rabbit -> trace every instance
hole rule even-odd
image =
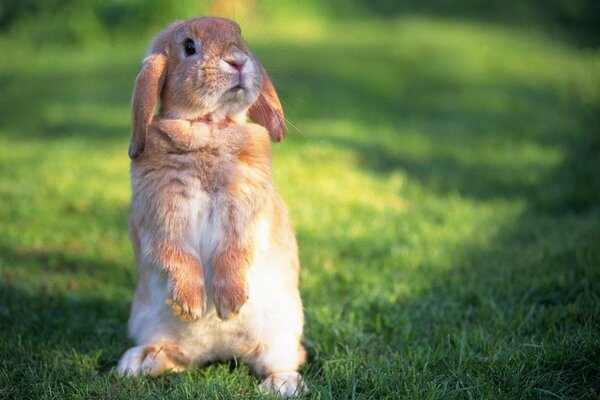
[[[258,377],[263,378],[260,389],[287,397],[307,394],[308,388],[298,370],[305,361],[305,351],[301,343],[304,320],[300,294],[298,249],[285,204],[273,186],[271,171],[271,141],[278,142],[285,137],[285,122],[280,102],[268,76],[242,39],[239,26],[228,19],[199,17],[175,22],[153,39],[137,79],[132,100],[133,130],[130,144],[132,200],[129,226],[138,272],[138,279],[129,321],[129,333],[136,345],[125,352],[118,363],[117,371],[128,376],[146,374],[154,377],[168,371],[179,372],[191,366],[235,358],[244,361]],[[158,116],[153,116],[155,107],[160,99]],[[247,122],[248,115],[256,123]]]

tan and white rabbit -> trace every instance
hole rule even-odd
[[[117,370],[127,375],[148,374],[154,376],[167,371],[181,371],[190,366],[234,357],[247,363],[256,374],[264,378],[261,388],[287,397],[304,394],[307,389],[298,371],[306,356],[302,344],[303,314],[298,285],[299,265],[296,240],[283,202],[272,185],[270,140],[280,141],[286,131],[280,103],[269,79],[242,39],[239,25],[225,19],[202,17],[186,21],[175,22],[154,39],[137,79],[132,102],[134,127],[130,148],[133,199],[130,216],[130,230],[138,268],[138,285],[134,296],[128,331],[137,344],[122,355]],[[159,116],[153,116],[155,106],[160,98]],[[245,122],[248,115],[260,125]]]

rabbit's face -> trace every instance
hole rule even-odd
[[[245,122],[246,114],[256,123],[266,128],[272,140],[279,143],[284,137],[286,128],[282,107],[274,87],[265,70],[254,57],[241,37],[241,31],[237,24],[226,19],[207,17],[199,17],[186,21],[175,22],[157,36],[152,43],[137,78],[132,100],[133,128],[129,151],[130,158],[136,159],[142,155],[145,146],[147,129],[152,119],[157,102],[161,100],[160,115],[173,119],[207,119],[218,122],[229,119],[239,123]]]
[[[168,46],[169,58],[162,96],[162,108],[161,113],[173,117],[191,119],[209,116],[212,120],[234,119],[240,114],[245,113],[248,108],[258,97],[262,82],[262,73],[258,63],[242,39],[239,26],[232,21],[217,19],[207,19],[201,18],[176,28]]]

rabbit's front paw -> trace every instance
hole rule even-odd
[[[248,298],[246,284],[243,279],[220,279],[218,278],[213,281],[214,291],[214,301],[217,314],[220,319],[227,320],[237,315],[242,307],[246,302]]]
[[[171,281],[171,297],[166,300],[166,303],[170,305],[174,315],[185,321],[193,321],[203,317],[206,311],[206,297],[204,285],[202,280],[194,279],[183,281]]]

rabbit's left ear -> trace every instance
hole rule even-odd
[[[279,142],[285,137],[286,127],[282,107],[274,87],[264,68],[260,66],[263,78],[262,88],[258,98],[249,110],[249,115],[252,120],[258,124],[266,128],[270,135],[272,141]]]
[[[143,67],[137,78],[132,101],[133,129],[129,150],[129,157],[134,160],[140,157],[144,151],[146,140],[146,132],[153,118],[154,110],[160,96],[166,73],[167,56],[162,53],[156,53],[149,56],[144,60]]]

